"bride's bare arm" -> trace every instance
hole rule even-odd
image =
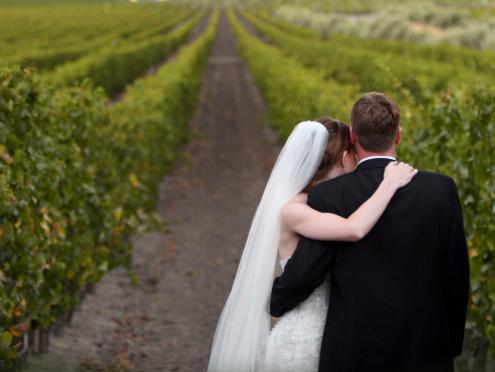
[[[386,167],[383,180],[373,195],[355,211],[352,215],[347,218],[341,217],[335,214],[318,212],[304,203],[296,202],[289,203],[282,209],[282,218],[285,225],[293,231],[308,238],[318,240],[357,241],[366,236],[376,223],[385,210],[388,204],[398,189],[408,184],[417,173],[417,170],[407,164],[394,162],[390,164]]]

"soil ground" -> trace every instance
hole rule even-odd
[[[50,352],[31,360],[29,371],[77,371],[81,362],[91,371],[205,371],[216,324],[234,277],[251,220],[279,148],[274,133],[263,123],[264,105],[261,96],[238,53],[233,32],[223,13],[205,74],[198,108],[191,123],[192,140],[184,149],[185,157],[162,182],[157,210],[167,223],[167,233],[154,232],[132,237],[135,246],[134,269],[142,284],[134,287],[123,270],[117,269],[107,275],[84,300],[74,315],[71,326],[67,327],[62,336],[52,338]]]

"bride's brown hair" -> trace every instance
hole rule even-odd
[[[349,128],[344,122],[328,117],[322,117],[315,120],[325,126],[329,134],[329,139],[321,162],[313,178],[303,191],[308,192],[313,187],[321,181],[325,179],[329,172],[342,158],[345,151],[351,150],[351,142]]]

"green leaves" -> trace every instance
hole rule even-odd
[[[33,319],[46,327],[79,302],[79,292],[88,285],[97,282],[110,270],[119,265],[130,268],[132,246],[127,236],[161,226],[161,221],[153,211],[157,186],[179,152],[178,146],[187,139],[189,121],[197,101],[202,73],[215,32],[219,15],[215,12],[207,31],[191,45],[183,49],[176,58],[153,75],[141,79],[128,89],[128,95],[109,109],[103,89],[94,87],[90,81],[56,89],[42,81],[31,70],[14,67],[0,70],[0,197],[0,367],[8,364],[16,353],[10,346],[13,336],[20,337]],[[185,35],[192,26],[192,21],[181,31]]]
[[[112,12],[105,12],[97,2],[84,3],[68,2],[60,3],[40,2],[11,6],[1,3],[2,22],[0,35],[0,54],[2,58],[0,62],[2,66],[17,64],[24,66],[32,66],[44,70],[52,69],[57,65],[70,62],[101,49],[117,48],[131,44],[138,44],[145,40],[167,32],[177,24],[192,15],[191,7],[171,4],[149,4],[145,6],[123,2],[112,4]],[[25,22],[29,18],[34,22]]]
[[[4,332],[0,333],[0,348],[4,349],[9,347],[12,340],[12,335],[8,332]]]
[[[118,47],[110,46],[86,54],[79,59],[58,66],[52,71],[43,76],[47,81],[57,86],[62,86],[89,78],[97,85],[103,87],[108,95],[113,95],[124,89],[125,85],[146,72],[149,67],[164,60],[167,56],[179,47],[193,28],[204,15],[204,12],[198,12],[177,29],[165,36],[161,34],[139,40],[126,43]],[[177,16],[171,21],[177,23],[184,19],[184,13],[179,12]]]

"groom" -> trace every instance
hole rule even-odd
[[[270,307],[272,316],[279,317],[303,301],[330,275],[331,281],[331,296],[321,348],[319,372],[454,372],[453,358],[461,353],[462,348],[469,287],[469,267],[462,213],[455,183],[451,178],[436,173],[420,172],[409,185],[398,191],[380,220],[365,238],[355,243],[315,241],[302,237],[295,252],[286,265],[283,274],[274,281]],[[391,99],[380,93],[367,93],[356,102],[351,112],[351,139],[360,162],[355,171],[314,187],[309,193],[308,204],[316,210],[334,213],[347,217],[369,198],[382,180],[385,166],[394,159],[395,147],[400,141],[399,109]]]

